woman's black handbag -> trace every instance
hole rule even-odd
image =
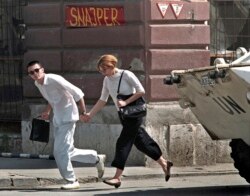
[[[133,102],[129,104],[124,107],[120,107],[119,110],[121,111],[119,111],[123,119],[124,118],[135,118],[142,117],[146,116],[147,112],[146,104],[144,99],[141,97],[139,98]],[[118,96],[117,94],[117,99],[120,99],[125,100],[132,96],[134,94],[128,95],[123,95],[119,94]]]
[[[137,118],[146,116],[147,112],[146,104],[144,99],[145,98],[141,97],[131,103],[123,107],[121,107],[119,108],[119,112],[121,116],[123,119],[128,118]],[[123,95],[119,94],[120,85],[124,70],[121,75],[118,87],[117,94],[117,99],[125,100],[132,96],[134,94],[127,95]]]
[[[50,129],[49,122],[46,121],[41,119],[35,118],[33,118],[32,123],[32,127],[30,136],[30,140],[35,141],[48,143],[49,141],[49,137]]]

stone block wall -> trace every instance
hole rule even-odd
[[[0,152],[7,152],[14,153],[18,153],[22,152],[22,139],[19,134],[0,134]]]
[[[177,100],[179,97],[175,89],[171,86],[167,86],[163,84],[163,79],[174,69],[185,69],[197,67],[208,66],[210,65],[210,56],[208,48],[210,41],[210,29],[207,21],[209,20],[209,2],[205,1],[164,1],[150,0],[146,5],[146,14],[145,31],[147,39],[145,45],[146,52],[147,72],[146,76],[147,92],[148,92],[147,99],[152,102],[167,101]],[[172,6],[174,4],[178,4],[180,11],[177,17]],[[165,16],[161,10],[159,4],[164,5],[166,9]]]
[[[148,132],[160,145],[164,157],[173,161],[175,166],[188,166],[211,165],[218,163],[224,163],[233,162],[230,156],[231,150],[228,140],[218,140],[220,141],[212,140],[211,138],[193,114],[189,109],[184,109],[180,108],[178,102],[158,103],[150,103],[148,106],[148,112],[146,120],[146,128]],[[146,165],[150,167],[155,167],[158,165],[151,159],[147,157]]]

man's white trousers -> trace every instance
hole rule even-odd
[[[74,182],[76,178],[71,161],[75,161],[85,163],[91,163],[95,164],[98,160],[97,153],[95,150],[88,150],[78,149],[74,147],[74,134],[76,125],[74,122],[72,123],[63,124],[57,127],[54,127],[54,156],[61,175],[66,180]]]

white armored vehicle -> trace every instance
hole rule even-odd
[[[221,139],[231,139],[230,145],[232,150],[231,156],[234,160],[234,166],[239,170],[239,174],[250,183],[250,52],[248,52],[243,48],[238,48],[236,53],[243,55],[231,63],[225,63],[224,59],[219,58],[215,60],[215,65],[213,66],[182,70],[174,70],[164,79],[164,83],[170,85],[175,85],[180,97],[179,103],[182,108],[186,108],[189,107],[211,137],[211,138],[216,140]]]

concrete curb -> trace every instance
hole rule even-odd
[[[49,178],[51,177],[45,178],[33,177],[17,176],[19,177],[13,176],[8,177],[10,178],[6,177],[0,179],[0,189],[13,188],[23,188],[27,187],[28,188],[55,185],[61,185],[65,183],[64,179],[58,178]],[[227,170],[223,171],[214,171],[192,172],[178,173],[174,173],[170,176],[173,178],[176,177],[195,176],[199,176],[218,175],[222,175],[237,174],[239,173],[235,170],[231,170],[225,171]],[[165,179],[163,174],[146,174],[144,175],[124,175],[123,178],[124,181],[129,180],[142,179],[157,178],[161,178]],[[93,176],[88,176],[86,177],[79,177],[78,180],[81,183],[93,183],[100,182],[103,180]]]
[[[65,183],[60,174],[55,161],[53,160],[32,159],[10,158],[0,158],[0,189],[23,188],[27,189],[32,188],[36,188],[48,186],[53,185],[60,185]],[[197,176],[215,175],[238,174],[238,170],[235,169],[233,163],[222,163],[224,164],[208,165],[200,166],[198,165],[182,167],[173,167],[171,171],[172,177]],[[152,178],[160,178],[164,179],[164,175],[162,169],[159,167],[127,166],[123,174],[123,180],[147,179]],[[81,164],[74,162],[73,163],[74,170],[78,179],[81,184],[99,182],[103,180],[97,178],[97,172],[96,167],[92,164]],[[109,163],[106,163],[105,168],[105,173],[104,178],[113,177],[116,168],[111,167]]]
[[[223,175],[238,174],[238,172],[236,171],[225,171],[221,172],[204,172],[196,173],[192,172],[188,173],[175,173],[171,174],[171,177],[183,177],[188,176],[186,177],[191,176],[201,176],[218,175]],[[123,180],[128,180],[141,179],[158,178],[164,178],[164,175],[162,174],[147,174],[145,175],[135,175],[125,176],[124,175]]]

